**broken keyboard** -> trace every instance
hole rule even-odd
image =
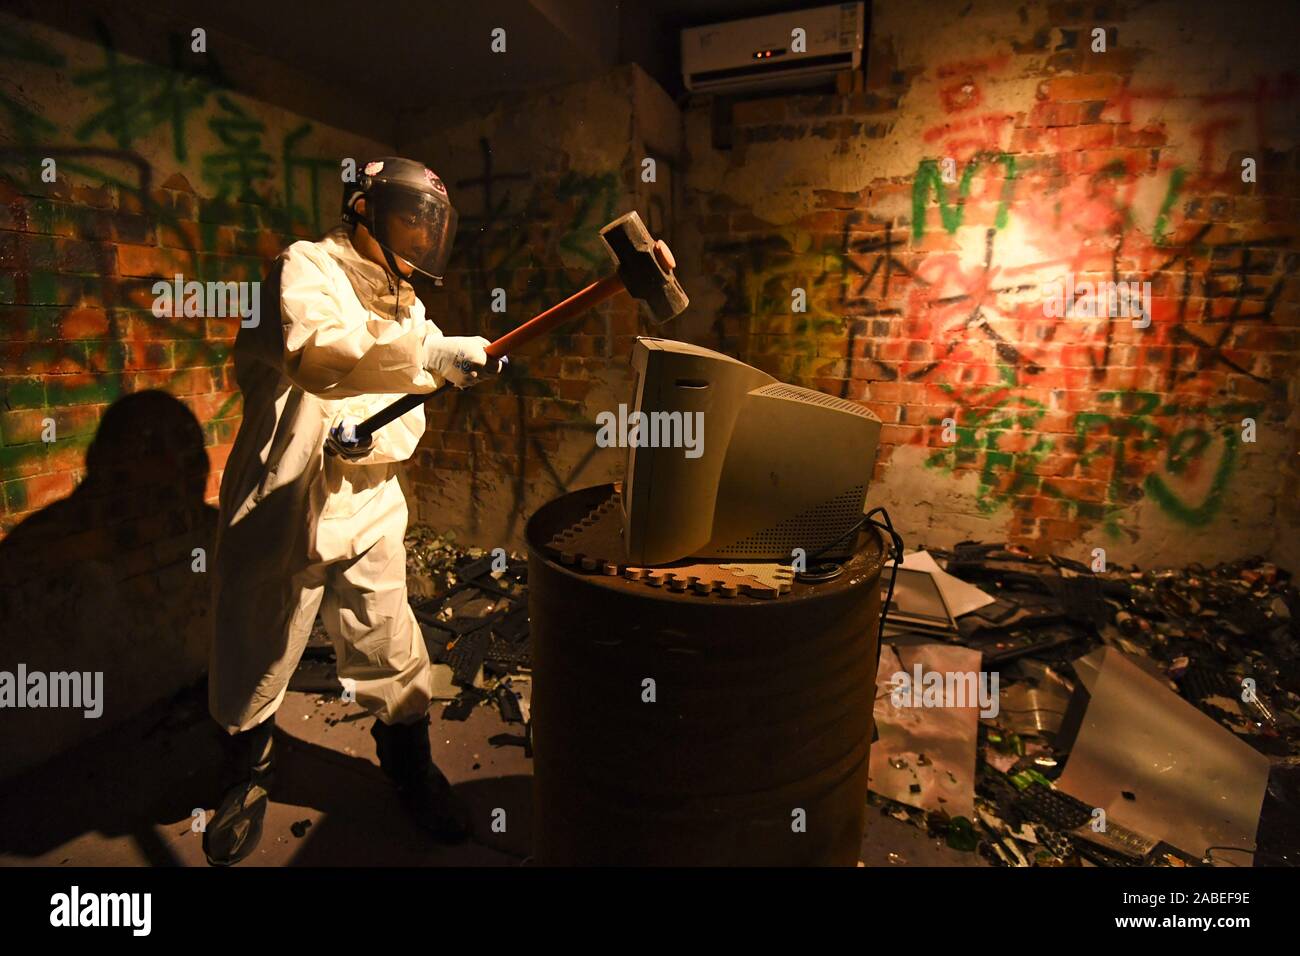
[[[1103,831],[1093,830],[1093,808],[1086,803],[1059,790],[1035,783],[1022,792],[1017,801],[1017,808],[1022,815],[1030,819],[1041,820],[1053,828],[1098,846],[1112,854],[1138,861],[1145,859],[1156,846],[1158,842],[1108,820]]]

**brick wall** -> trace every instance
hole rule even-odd
[[[1114,561],[1172,564],[1264,552],[1296,564],[1298,265],[1297,79],[1283,5],[1233,8],[1207,3],[908,4],[877,0],[866,75],[845,94],[693,99],[686,116],[687,186],[678,259],[694,269],[691,337],[794,382],[867,404],[886,423],[871,502],[887,505],[912,544],[948,545],[969,535],[1085,557],[1098,546]],[[1151,282],[1151,325],[1141,330],[1128,318],[1045,315],[1045,287],[1066,280]],[[1246,157],[1256,163],[1256,182],[1241,180]],[[807,311],[794,311],[794,289],[806,292]],[[1105,32],[1106,52],[1092,50],[1096,28]],[[1256,421],[1254,443],[1242,436],[1246,418]]]
[[[161,317],[154,312],[155,284],[181,274],[185,281],[253,282],[282,248],[297,237],[315,237],[337,220],[340,157],[380,153],[382,147],[240,95],[229,86],[216,49],[166,68],[120,55],[109,40],[91,44],[13,17],[0,21],[7,40],[0,58],[0,367],[0,669],[105,671],[105,716],[89,721],[74,711],[4,711],[1,774],[124,718],[198,678],[207,662],[208,575],[196,572],[196,547],[210,559],[217,492],[242,409],[229,357],[239,317]],[[54,160],[52,182],[45,181],[46,159]]]

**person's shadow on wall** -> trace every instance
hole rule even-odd
[[[218,511],[203,501],[210,471],[202,427],[185,405],[164,391],[126,395],[107,410],[86,453],[85,478],[71,495],[24,519],[0,544],[0,671],[103,672],[102,717],[89,720],[80,709],[6,709],[0,712],[0,853],[31,860],[65,845],[71,855],[80,836],[130,837],[139,853],[123,846],[121,861],[171,865],[181,862],[159,828],[178,824],[188,838],[191,809],[210,807],[224,790],[228,740],[207,714],[205,678],[212,623],[211,588]],[[406,822],[390,786],[372,763],[277,731],[282,758],[276,800],[320,809],[327,817],[304,844],[301,863],[402,860],[428,862],[428,839]],[[461,790],[485,820],[494,807],[511,807],[510,837],[487,836],[433,858],[449,863],[499,862],[528,853],[531,786],[526,776],[480,780]],[[251,351],[283,349],[278,323],[240,330]],[[262,286],[270,301],[278,301],[279,263]]]
[[[206,668],[211,616],[208,565],[212,555],[218,512],[203,500],[209,472],[203,428],[187,407],[165,391],[145,391],[124,396],[108,408],[86,453],[85,477],[70,496],[52,504],[18,524],[0,544],[0,670],[16,673],[20,663],[30,672],[103,672],[101,716],[90,719],[81,708],[6,709],[0,722],[0,780],[39,763],[118,724],[198,680]]]

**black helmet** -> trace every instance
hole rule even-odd
[[[358,172],[356,183],[344,183],[342,218],[347,223],[363,223],[383,250],[390,269],[400,276],[395,257],[405,259],[419,272],[441,282],[457,227],[457,215],[440,178],[420,162],[396,157],[383,157],[364,164]],[[357,200],[364,196],[367,204],[366,215],[362,217],[355,209]]]

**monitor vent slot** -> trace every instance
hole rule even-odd
[[[755,390],[752,395],[787,399],[827,407],[872,419],[876,418],[870,410],[853,402],[816,391],[785,383],[774,383]]]
[[[863,483],[816,507],[754,534],[717,551],[717,555],[723,557],[744,557],[766,555],[775,551],[786,554],[796,547],[803,548],[810,553],[829,545],[846,532],[855,523],[861,519],[866,487]]]

